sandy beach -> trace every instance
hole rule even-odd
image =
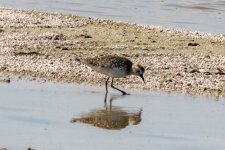
[[[71,83],[80,83],[96,85],[103,85],[106,77],[94,71],[90,68],[76,61],[76,58],[82,59],[99,55],[117,55],[126,57],[130,59],[134,62],[142,65],[147,69],[144,75],[147,83],[143,85],[140,79],[133,76],[123,79],[117,79],[116,82],[120,87],[127,88],[134,88],[148,90],[157,90],[170,91],[194,95],[200,95],[216,97],[225,97],[225,35],[215,35],[208,33],[195,32],[171,29],[152,26],[131,24],[107,20],[103,20],[55,13],[50,13],[2,8],[0,8],[0,72],[3,76],[3,82],[10,82],[10,78],[16,76],[20,78],[27,78],[34,80],[53,81]]]

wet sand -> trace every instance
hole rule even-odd
[[[82,83],[96,85],[103,85],[106,77],[92,70],[86,66],[76,61],[75,58],[83,58],[109,54],[127,57],[133,61],[142,65],[146,68],[145,78],[147,82],[144,86],[139,78],[131,76],[125,79],[117,79],[115,83],[124,88],[135,88],[147,90],[157,90],[181,92],[193,95],[201,95],[217,97],[225,97],[225,53],[224,49],[225,45],[225,35],[215,35],[208,33],[193,32],[152,26],[147,26],[104,20],[54,13],[49,13],[0,8],[0,71],[4,76],[6,81],[15,75],[21,78],[39,79],[49,81],[57,81],[71,83]]]

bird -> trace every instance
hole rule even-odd
[[[121,92],[123,96],[124,95],[129,95],[129,94],[122,90],[118,88],[113,85],[114,81],[114,78],[121,78],[125,77],[129,75],[135,75],[140,77],[143,81],[145,84],[145,80],[143,75],[145,71],[144,67],[138,64],[134,64],[133,62],[126,58],[115,55],[106,55],[104,56],[100,55],[102,56],[97,56],[89,58],[87,58],[81,61],[82,62],[86,65],[90,67],[97,72],[98,72],[107,76],[108,76],[105,83],[106,91],[107,94],[108,92],[108,83],[110,78],[112,78],[111,85],[112,88],[117,90]]]

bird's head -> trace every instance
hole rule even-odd
[[[142,79],[145,84],[145,81],[143,75],[145,71],[144,67],[138,64],[134,66],[133,66],[132,70],[132,74],[135,75],[136,75],[142,78]]]

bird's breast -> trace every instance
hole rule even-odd
[[[125,76],[129,75],[126,69],[124,68],[114,67],[110,68],[112,67],[91,67],[98,72],[106,75],[112,77],[116,78],[125,77]]]

